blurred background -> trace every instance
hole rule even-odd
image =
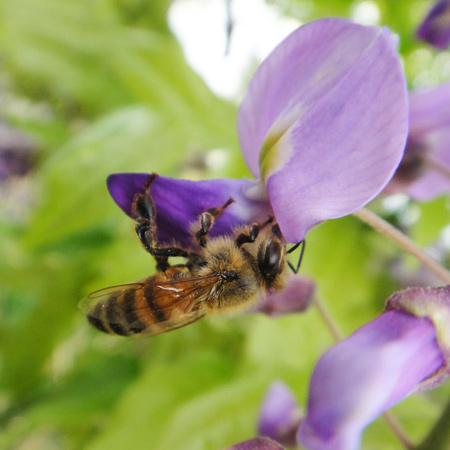
[[[105,178],[113,172],[140,171],[194,179],[249,176],[239,151],[235,126],[237,106],[256,67],[277,43],[302,23],[326,16],[344,16],[365,24],[387,25],[400,36],[400,50],[410,88],[428,86],[450,80],[450,52],[437,52],[414,38],[414,32],[433,2],[405,0],[273,0],[0,0],[0,449],[170,449],[215,450],[255,436],[259,408],[268,386],[276,379],[288,384],[301,404],[305,406],[310,375],[317,359],[334,342],[316,309],[275,319],[259,314],[203,320],[175,332],[148,339],[133,340],[103,335],[90,327],[76,304],[92,290],[145,278],[154,271],[154,263],[133,234],[132,221],[114,204],[106,189]],[[438,283],[413,260],[355,218],[349,217],[322,224],[308,234],[308,246],[301,271],[317,279],[319,294],[346,335],[380,313],[388,295],[405,285]],[[448,196],[418,204],[401,195],[375,201],[371,206],[441,260],[448,262],[450,237]],[[449,384],[436,390],[410,397],[392,410],[411,439],[418,440],[425,435],[450,397]],[[371,424],[364,435],[364,449],[396,449],[403,448],[382,419]]]

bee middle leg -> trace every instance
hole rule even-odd
[[[154,202],[150,192],[150,187],[157,175],[154,172],[145,186],[144,192],[139,193],[135,195],[132,205],[132,216],[137,223],[135,227],[135,231],[145,250],[155,258],[157,271],[166,271],[171,266],[168,262],[168,257],[180,257],[193,258],[197,255],[183,248],[174,246],[168,247],[158,246],[156,240],[156,210]]]
[[[234,202],[234,198],[229,198],[223,206],[219,207],[211,208],[201,214],[199,218],[199,226],[198,230],[195,234],[195,238],[201,247],[205,247],[207,242],[208,235],[214,223],[215,219],[217,219],[230,204]]]

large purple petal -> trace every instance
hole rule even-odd
[[[231,196],[235,200],[216,221],[210,233],[212,237],[230,233],[233,227],[265,219],[272,213],[268,201],[264,199],[260,186],[250,180],[240,179],[220,179],[201,181],[180,180],[161,176],[157,176],[151,186],[151,192],[157,212],[157,236],[159,243],[172,243],[174,240],[185,247],[196,247],[192,236],[191,225],[197,221],[200,214],[210,208],[222,206]],[[141,173],[120,173],[110,175],[107,180],[107,185],[112,197],[125,213],[131,216],[131,207],[135,194],[142,191],[151,174]]]
[[[446,49],[450,44],[450,0],[441,0],[436,3],[430,11],[417,31],[417,37],[439,49]]]
[[[430,320],[396,311],[391,311],[383,314],[357,331],[350,337],[334,346],[321,357],[314,370],[310,385],[307,416],[301,426],[298,438],[309,450],[353,450],[358,449],[363,428],[376,417],[406,396],[418,386],[420,382],[439,369],[444,363],[441,351],[436,341],[436,331]]]
[[[238,120],[238,133],[244,158],[255,177],[261,176],[266,182],[270,201],[283,233],[289,242],[299,242],[309,228],[326,219],[344,216],[362,207],[379,193],[393,174],[402,156],[407,133],[407,94],[405,80],[395,48],[396,40],[387,29],[360,26],[342,19],[323,19],[303,26],[282,42],[260,67],[253,78],[239,111]]]

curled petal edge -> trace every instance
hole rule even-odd
[[[450,285],[439,287],[429,287],[423,288],[419,287],[411,288],[394,293],[387,301],[386,307],[385,311],[397,310],[403,312],[419,317],[426,317],[432,322],[436,330],[436,338],[445,363],[441,368],[421,382],[417,388],[418,391],[434,388],[441,384],[444,380],[450,376]]]

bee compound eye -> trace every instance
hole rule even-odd
[[[268,280],[272,280],[279,272],[282,259],[282,248],[281,244],[277,241],[270,239],[265,246],[258,256],[258,261],[260,270],[264,277]]]

